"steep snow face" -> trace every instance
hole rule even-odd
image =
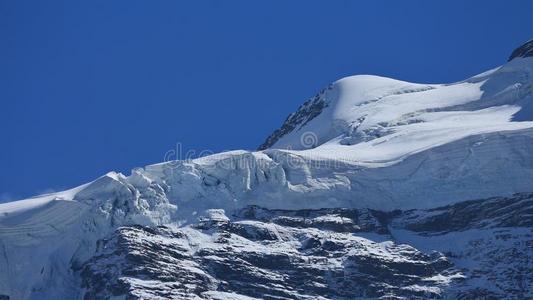
[[[68,191],[46,195],[30,199],[0,205],[0,300],[2,295],[9,295],[13,299],[77,299],[81,291],[75,277],[72,277],[72,270],[93,255],[96,247],[96,241],[106,236],[118,226],[128,224],[157,225],[170,222],[170,215],[176,208],[167,201],[163,188],[156,184],[141,180],[139,174],[135,173],[128,177],[112,172],[90,183]]]
[[[446,85],[440,84],[422,85],[369,75],[347,77],[336,82],[325,92],[322,98],[324,108],[320,114],[301,124],[289,126],[294,128],[270,143],[272,149],[287,149],[299,155],[317,159],[341,160],[345,162],[369,167],[395,163],[413,154],[470,136],[498,132],[528,129],[533,128],[533,114],[531,110],[533,99],[533,58],[523,58],[519,57],[501,67],[481,74],[464,81]],[[286,124],[281,128],[288,128]],[[296,152],[292,150],[306,150]]]

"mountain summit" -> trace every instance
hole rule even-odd
[[[518,57],[521,58],[529,57],[533,56],[533,40],[531,40],[514,50],[508,60],[509,61],[513,60],[513,59]]]
[[[185,161],[170,161],[135,169],[128,176],[113,172],[73,189],[0,205],[0,299],[380,299],[426,299],[533,298],[533,243],[533,60],[530,41],[514,51],[506,64],[462,81],[449,84],[422,84],[369,75],[352,76],[338,80],[307,101],[274,132],[257,151],[231,151]]]
[[[288,116],[282,126],[266,139],[258,149],[262,150],[270,148],[302,150],[314,148],[313,155],[335,158],[335,153],[341,153],[345,159],[347,151],[349,157],[353,163],[363,162],[390,161],[473,135],[510,130],[518,130],[531,127],[531,123],[515,122],[517,121],[533,121],[531,94],[533,80],[531,76],[533,66],[530,59],[524,59],[533,55],[533,40],[514,50],[507,64],[460,82],[449,84],[416,84],[377,76],[363,75],[347,77],[335,82],[306,102],[294,113]]]

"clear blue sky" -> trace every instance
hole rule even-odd
[[[330,82],[348,75],[373,74],[418,82],[454,82],[504,63],[513,49],[533,36],[533,1],[214,1],[0,1],[0,201],[30,196],[38,193],[69,188],[91,180],[111,170],[128,173],[131,168],[162,161],[165,152],[180,141],[185,149],[210,150],[253,149],[305,100]]]

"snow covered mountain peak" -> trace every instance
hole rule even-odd
[[[185,161],[170,161],[134,169],[129,176],[113,172],[71,190],[0,205],[0,300],[25,299],[383,299],[453,298],[468,299],[513,297],[519,299],[531,298],[533,230],[533,57],[526,43],[507,64],[453,84],[421,84],[368,75],[346,77],[331,84],[301,106],[257,151],[231,151]]]
[[[394,162],[416,153],[470,136],[503,131],[519,130],[533,127],[533,112],[532,95],[533,87],[533,57],[517,57],[511,61],[500,67],[480,74],[466,80],[450,84],[425,84],[411,83],[377,76],[363,75],[347,77],[337,81],[300,107],[297,111],[289,116],[280,129],[275,131],[260,148],[303,150],[300,154],[321,159],[338,159],[360,165],[368,165],[373,163]]]

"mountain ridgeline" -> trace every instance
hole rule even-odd
[[[129,175],[113,172],[72,189],[0,205],[0,300],[53,299],[303,299],[533,299],[533,41],[529,41],[515,50],[504,65],[452,84],[422,84],[369,75],[350,76],[336,81],[299,107],[256,151],[231,151],[184,161],[170,161],[134,169]]]

